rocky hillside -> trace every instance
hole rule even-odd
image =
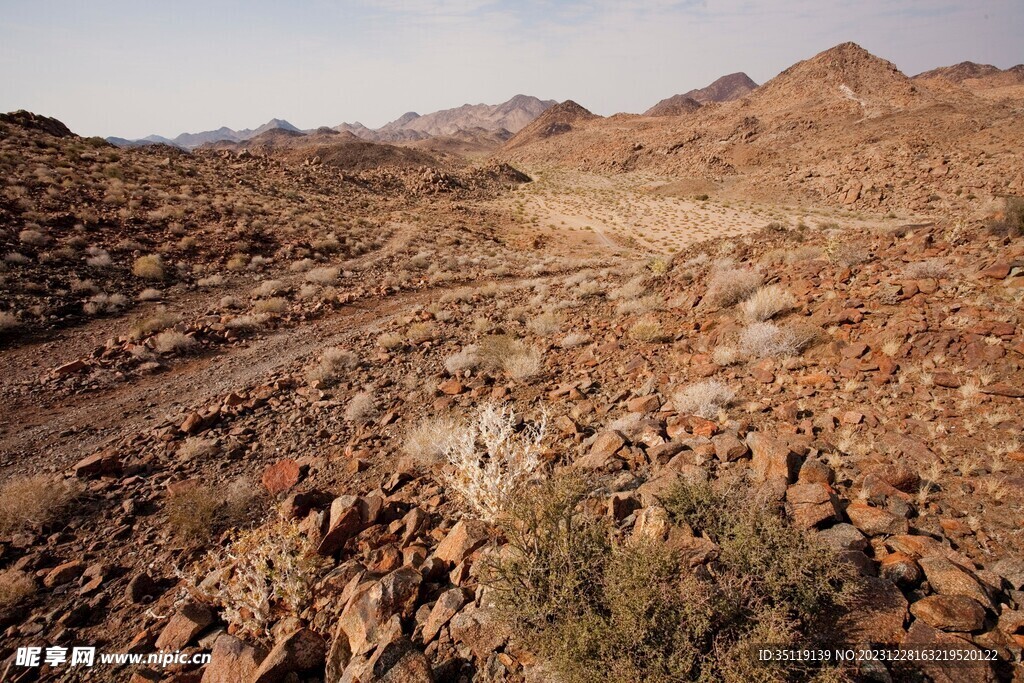
[[[654,106],[644,112],[644,116],[678,116],[691,113],[701,107],[701,103],[690,97],[683,95],[676,95],[660,101]]]
[[[563,166],[604,173],[645,170],[677,178],[708,180],[747,196],[775,197],[794,196],[867,210],[951,210],[971,214],[988,214],[1000,196],[1024,191],[1018,140],[1024,129],[1014,101],[991,102],[961,89],[933,90],[899,72],[895,66],[848,42],[794,65],[741,100],[701,109],[686,117],[580,119],[564,135],[513,138],[498,156],[508,161],[529,166]]]

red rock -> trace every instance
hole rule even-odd
[[[326,644],[322,636],[307,628],[301,628],[277,642],[261,663],[259,668],[251,679],[251,683],[278,683],[284,681],[289,674],[312,673],[319,670],[322,674],[326,659]]]
[[[636,397],[627,401],[627,409],[629,412],[642,413],[657,411],[661,404],[658,395],[652,395]]]
[[[886,510],[874,507],[862,502],[853,502],[847,507],[846,512],[854,526],[863,533],[868,536],[903,534],[907,533],[909,526],[908,521],[904,518],[899,517]]]
[[[901,591],[889,581],[877,578],[863,577],[853,604],[848,607],[838,619],[836,627],[839,642],[858,643],[897,643],[903,639],[908,603]]]
[[[445,395],[457,395],[462,393],[465,391],[465,387],[457,378],[451,378],[438,385],[438,390]]]
[[[283,459],[269,466],[264,469],[261,480],[263,485],[271,495],[277,495],[285,492],[297,485],[301,479],[302,474],[300,465],[293,459]]]
[[[976,601],[968,597],[960,595],[933,595],[924,598],[912,604],[910,608],[912,614],[933,627],[944,631],[969,632],[981,629],[985,619],[985,609]]]
[[[923,658],[915,662],[915,666],[933,683],[990,683],[997,680],[989,663],[985,661],[978,648],[966,639],[934,629],[922,620],[916,619],[902,640],[902,645],[932,651],[945,650],[964,651],[963,655]],[[960,658],[972,660],[972,665],[966,666],[958,661]]]
[[[428,643],[434,639],[440,629],[451,620],[467,602],[467,597],[463,588],[453,588],[441,594],[431,609],[423,628],[422,633],[423,642]]]
[[[210,661],[205,668],[201,683],[250,683],[254,677],[261,662],[266,658],[267,652],[263,647],[255,647],[224,633],[215,640],[210,655]]]
[[[984,277],[988,277],[994,279],[1001,280],[1007,277],[1011,271],[1011,267],[1009,263],[999,262],[987,268],[982,270],[979,274]]]
[[[926,578],[934,591],[942,595],[961,595],[972,598],[983,606],[989,608],[994,608],[991,600],[976,578],[963,569],[944,557],[930,556],[920,558],[919,563],[924,571]]]
[[[80,561],[70,561],[59,565],[48,572],[43,581],[44,586],[51,588],[67,583],[81,576],[85,568],[85,564]]]
[[[174,651],[182,649],[187,645],[213,621],[213,615],[207,607],[197,603],[189,602],[182,606],[171,618],[161,632],[156,642],[156,649],[167,651]]]
[[[715,454],[718,459],[723,462],[731,462],[739,459],[745,456],[749,451],[747,445],[732,434],[721,434],[713,437],[711,440],[715,450]]]
[[[997,383],[980,388],[981,392],[985,394],[1003,396],[1013,398],[1024,398],[1024,387],[1017,386],[1013,386],[1003,383]]]
[[[901,552],[895,552],[882,557],[880,564],[880,575],[898,585],[905,588],[915,586],[923,579],[924,574],[917,562],[909,555]]]
[[[451,565],[458,564],[468,557],[471,553],[486,543],[490,536],[487,525],[478,520],[464,519],[455,524],[441,543],[435,549],[434,556]]]
[[[87,362],[79,359],[62,365],[56,368],[54,371],[57,375],[64,375],[75,374],[83,371],[89,367]]]
[[[327,519],[327,530],[324,534],[318,546],[317,553],[323,556],[330,556],[342,549],[347,541],[361,531],[363,527],[363,514],[360,508],[359,499],[354,496],[340,496],[333,501]]]
[[[100,476],[115,475],[119,474],[122,470],[122,466],[118,453],[113,450],[106,450],[99,453],[86,457],[74,465],[73,470],[76,477],[89,479]]]

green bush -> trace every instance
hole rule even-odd
[[[497,604],[519,641],[548,661],[566,683],[600,680],[621,682],[842,680],[842,673],[828,670],[809,672],[755,664],[749,648],[756,645],[794,643],[816,626],[821,614],[833,614],[852,594],[853,570],[804,532],[791,526],[770,507],[745,503],[740,497],[702,483],[680,483],[667,495],[666,507],[680,534],[688,527],[719,544],[719,559],[693,570],[683,564],[672,543],[615,538],[609,525],[586,512],[587,483],[579,478],[562,475],[525,491],[501,525],[509,544],[493,554],[485,577],[497,596]]]

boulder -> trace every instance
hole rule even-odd
[[[464,519],[456,523],[435,550],[434,556],[450,565],[456,565],[464,560],[477,549],[484,545],[489,537],[488,525],[478,520]]]
[[[985,609],[976,601],[971,598],[961,595],[933,595],[924,598],[912,604],[910,608],[912,614],[934,628],[944,631],[969,632],[981,629],[985,619]]]
[[[322,636],[307,628],[300,628],[278,641],[264,659],[251,679],[251,683],[278,683],[284,681],[289,674],[311,673],[315,674],[324,670],[326,655],[326,645]]]
[[[222,634],[215,640],[210,653],[211,658],[204,671],[201,683],[250,683],[267,655],[267,651],[261,647],[255,647],[227,634]]]

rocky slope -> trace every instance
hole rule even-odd
[[[685,93],[666,98],[644,113],[645,116],[679,115],[697,109],[688,100],[692,101],[701,106],[710,102],[725,102],[735,100],[747,95],[759,86],[744,73],[739,72],[721,77],[704,88],[691,90]]]
[[[953,210],[971,215],[990,212],[997,197],[1024,191],[1017,139],[1024,131],[1015,102],[992,102],[960,89],[931,90],[903,75],[891,64],[848,42],[794,65],[741,100],[705,107],[686,117],[645,118],[624,116],[577,121],[565,135],[534,137],[527,145],[519,135],[511,140],[498,157],[529,166],[561,166],[605,173],[643,170],[679,178],[698,178],[735,189],[738,195],[773,197],[794,196],[862,209]]]

